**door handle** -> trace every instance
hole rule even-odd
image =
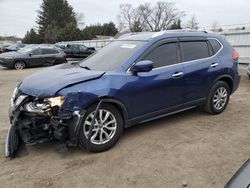
[[[218,65],[218,63],[212,63],[210,66],[213,68],[217,67]]]
[[[177,72],[173,74],[172,77],[175,78],[181,77],[185,74],[182,72]]]

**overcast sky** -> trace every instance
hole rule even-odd
[[[184,19],[184,21],[188,20],[194,13],[201,27],[210,26],[216,20],[221,25],[242,24],[247,23],[250,27],[250,0],[208,0],[204,1],[200,0],[171,0],[175,2],[178,9],[186,12],[187,15]],[[0,35],[16,35],[22,37],[25,35],[26,31],[35,26],[35,22],[38,10],[42,1],[43,0],[0,0]],[[124,3],[129,3],[135,6],[141,3],[148,2],[154,3],[159,0],[87,0],[68,0],[76,12],[84,14],[85,18],[84,20],[86,24],[102,23],[105,22],[113,21],[117,24],[117,17],[119,10],[119,4]]]

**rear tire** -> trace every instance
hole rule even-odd
[[[223,112],[227,106],[229,101],[230,95],[230,89],[227,83],[223,81],[219,81],[213,85],[209,94],[206,104],[204,108],[205,111],[211,114],[219,114]]]
[[[80,128],[79,143],[80,146],[85,148],[92,152],[99,152],[107,150],[114,146],[117,142],[122,134],[123,130],[123,119],[121,114],[119,110],[114,106],[106,103],[101,105],[101,107],[98,112],[94,125],[90,144],[88,142],[88,132],[90,128],[90,124],[94,113],[96,108],[96,104],[87,109],[83,122]]]
[[[25,62],[21,61],[16,61],[13,66],[14,69],[19,70],[24,70],[22,69],[26,68],[26,66]]]

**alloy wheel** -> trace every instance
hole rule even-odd
[[[114,115],[109,111],[105,109],[100,109],[94,121],[91,138],[91,143],[99,145],[102,144],[104,144],[110,141],[114,136],[116,132],[117,128],[117,121]],[[95,111],[93,111],[87,116],[84,122],[83,127],[84,134],[86,138],[89,138],[89,132],[92,120],[93,120]]]
[[[228,93],[225,87],[219,87],[215,92],[213,98],[213,106],[216,110],[220,110],[224,108],[227,102],[228,98]]]
[[[25,68],[25,63],[21,61],[17,61],[14,65],[14,68],[17,70],[21,70]]]

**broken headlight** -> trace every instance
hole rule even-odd
[[[18,87],[16,87],[13,92],[11,98],[11,108],[18,108],[21,104],[28,96],[26,95],[22,95],[18,96]]]
[[[20,106],[19,105],[27,98],[27,95],[20,95],[15,101],[14,105],[16,108]]]
[[[55,107],[56,106],[61,107],[63,104],[65,100],[65,97],[63,96],[59,96],[57,97],[53,97],[45,99],[50,105],[51,107]]]

